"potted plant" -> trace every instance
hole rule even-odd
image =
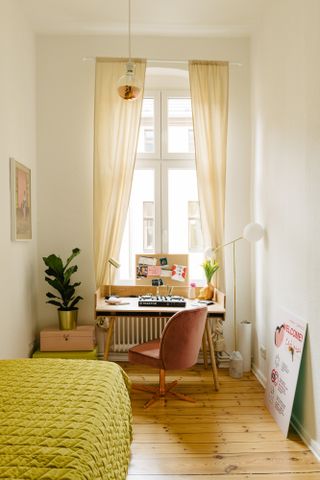
[[[66,330],[75,329],[77,324],[78,309],[76,306],[82,297],[78,295],[76,297],[76,289],[82,282],[76,282],[71,285],[71,277],[78,269],[77,265],[69,266],[72,261],[80,252],[80,248],[74,248],[71,253],[64,266],[62,259],[54,254],[52,254],[47,257],[43,257],[43,261],[48,268],[45,271],[46,274],[45,279],[49,284],[52,287],[57,291],[59,295],[48,292],[45,294],[49,299],[46,303],[52,304],[58,306],[59,326],[60,330]]]
[[[203,267],[206,278],[207,284],[205,287],[200,290],[200,291],[199,299],[210,300],[213,298],[214,294],[214,287],[211,282],[214,274],[219,268],[219,264],[213,259],[212,258],[208,258],[200,265]]]

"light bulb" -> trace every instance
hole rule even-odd
[[[263,237],[264,233],[264,229],[263,228],[260,224],[256,223],[251,223],[247,225],[246,225],[243,231],[243,237],[247,240],[251,242],[255,242],[259,240]]]
[[[117,88],[119,96],[125,100],[136,100],[140,96],[142,89],[141,85],[135,76],[135,64],[129,61],[126,65],[126,73],[118,80]]]

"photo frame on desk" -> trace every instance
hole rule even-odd
[[[31,171],[29,168],[18,162],[14,158],[10,158],[10,168],[11,190],[11,239],[15,241],[24,241],[32,239],[31,204]]]
[[[178,286],[183,287],[188,285],[189,281],[189,275],[188,254],[166,254],[163,253],[159,254],[136,254],[136,274],[135,285],[152,285],[152,280],[158,279],[162,279],[164,285],[173,286]]]

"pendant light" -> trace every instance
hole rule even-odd
[[[128,17],[128,39],[129,55],[129,59],[126,65],[126,73],[118,80],[117,85],[118,94],[125,100],[136,100],[140,96],[142,89],[141,85],[135,76],[135,65],[132,61],[131,56],[131,0],[128,0],[128,8],[129,12]]]

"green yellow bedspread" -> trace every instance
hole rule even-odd
[[[37,359],[0,360],[0,478],[10,479],[73,480],[125,480],[130,454],[131,432],[131,410],[128,389],[128,377],[116,363],[84,360]]]

